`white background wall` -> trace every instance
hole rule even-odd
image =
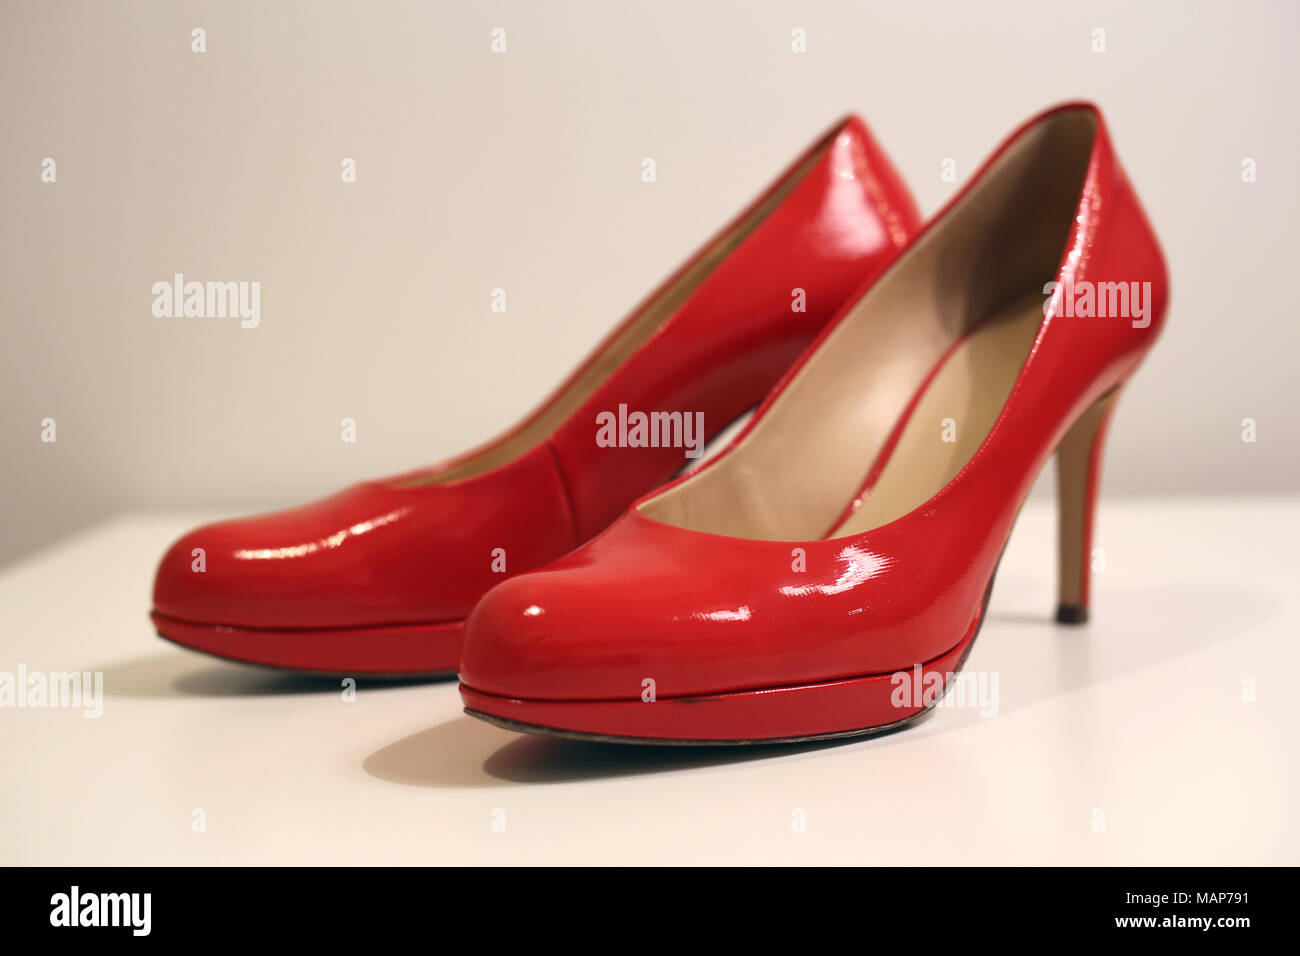
[[[115,511],[201,505],[228,509],[289,503],[447,456],[507,425],[553,385],[624,312],[842,112],[861,111],[931,214],[957,187],[940,179],[941,161],[954,158],[961,180],[1020,119],[1062,98],[1093,97],[1107,113],[1122,157],[1164,241],[1174,281],[1169,332],[1119,407],[1105,485],[1109,493],[1278,493],[1297,489],[1297,174],[1300,5],[1287,2],[788,2],[204,3],[7,0],[0,8],[0,256],[3,279],[3,378],[0,382],[0,561]],[[154,319],[151,286],[178,271],[196,279],[261,281],[262,326],[242,331],[235,320]],[[358,183],[340,183],[341,158],[357,158]],[[359,442],[340,442],[340,418],[357,419]],[[491,28],[507,30],[507,54],[489,52]],[[508,313],[489,311],[492,288],[507,288]],[[57,444],[39,441],[44,417],[57,419]],[[1258,443],[1240,441],[1242,418],[1258,421]],[[206,29],[207,53],[190,52],[191,28]],[[40,182],[42,158],[56,158],[57,183]],[[657,160],[658,182],[640,182],[642,158]],[[807,53],[790,51],[793,28],[807,30]],[[1242,159],[1257,161],[1258,182],[1242,183]],[[1093,29],[1105,30],[1106,52],[1091,52]]]

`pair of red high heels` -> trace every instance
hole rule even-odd
[[[165,638],[227,658],[311,671],[388,675],[458,671],[467,712],[517,729],[658,742],[746,742],[860,734],[899,725],[932,706],[936,695],[897,695],[900,672],[940,691],[960,667],[981,624],[999,558],[1021,504],[1049,455],[1058,453],[1060,522],[1060,621],[1086,619],[1091,526],[1105,426],[1119,392],[1163,327],[1168,282],[1161,252],[1094,105],[1071,102],[1035,117],[1011,135],[939,215],[922,228],[907,188],[858,118],[837,125],[636,310],[538,410],[500,439],[442,465],[356,486],[303,508],[202,527],[181,538],[164,556],[155,581],[153,622]],[[709,438],[756,405],[759,411],[718,456],[660,488],[690,461],[687,430],[698,421]]]

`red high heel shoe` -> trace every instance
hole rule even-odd
[[[1090,104],[1069,104],[1046,112],[1019,129],[861,298],[828,327],[728,449],[697,471],[642,499],[598,538],[544,569],[512,579],[489,591],[467,623],[461,663],[462,695],[468,713],[520,730],[649,742],[756,742],[865,734],[899,726],[933,705],[971,649],[1011,525],[1040,468],[1056,450],[1061,470],[1061,620],[1080,621],[1086,616],[1089,536],[1106,421],[1118,392],[1160,333],[1167,299],[1167,273],[1157,241],[1116,158],[1101,114]]]
[[[860,119],[850,118],[829,131],[750,206],[635,310],[537,411],[500,439],[442,465],[357,486],[305,507],[202,527],[182,537],[163,557],[155,579],[153,620],[160,636],[225,658],[303,670],[379,674],[437,673],[455,670],[462,622],[481,594],[508,575],[552,561],[607,526],[636,498],[675,475],[686,460],[682,447],[627,447],[603,447],[597,440],[600,414],[626,419],[638,413],[679,412],[693,425],[701,414],[705,441],[758,403],[842,304],[883,268],[918,227],[918,215],[908,191]]]

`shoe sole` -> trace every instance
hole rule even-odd
[[[189,622],[154,612],[150,615],[159,636],[182,647],[225,660],[283,670],[323,675],[370,677],[448,677],[456,673],[463,621],[429,624],[411,624],[348,628],[261,629]]]
[[[938,674],[944,689],[927,703],[898,706],[892,701],[897,689],[896,674],[905,673],[915,680],[913,669],[807,684],[657,700],[562,701],[512,698],[478,691],[462,683],[460,687],[466,714],[512,731],[596,742],[679,746],[762,745],[874,736],[894,732],[917,722],[942,700],[969,654],[984,621],[988,592],[963,640],[940,656],[921,665],[923,688]]]

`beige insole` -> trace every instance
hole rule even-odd
[[[1028,354],[1043,318],[1043,297],[1035,296],[1023,299],[981,323],[953,349],[926,388],[906,422],[891,455],[859,507],[827,536],[842,537],[879,527],[915,509],[944,488],[972,458],[996,422]]]

